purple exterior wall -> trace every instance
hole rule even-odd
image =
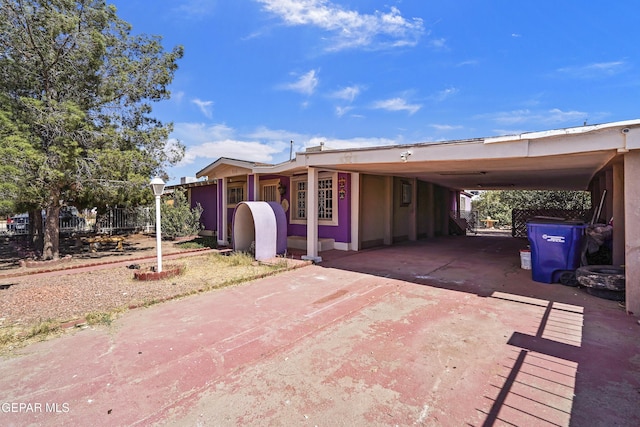
[[[255,194],[255,184],[254,186],[255,179],[255,175],[249,174],[251,175],[248,175],[247,183],[248,189],[248,196],[247,201],[256,201],[257,199]]]
[[[350,178],[350,174],[342,173],[338,173],[338,182],[334,190],[337,191],[338,211],[338,226],[319,225],[318,230],[318,238],[332,238],[337,242],[348,243],[352,242],[350,233],[351,227],[351,193],[350,189],[351,185]],[[303,224],[288,224],[288,235],[303,236],[307,236],[307,226]],[[287,185],[287,193],[286,197],[291,203],[289,185]],[[289,221],[291,208],[286,214]],[[344,182],[344,188],[341,188],[341,182]],[[342,189],[344,192],[344,197],[342,198]]]
[[[213,185],[206,185],[208,186],[196,187],[191,188],[191,208],[195,207],[198,202],[203,209],[202,215],[200,221],[205,230],[217,230],[217,221],[218,217],[217,202],[217,194],[216,190],[217,186]]]

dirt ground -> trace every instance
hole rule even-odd
[[[153,236],[134,234],[126,236],[122,248],[118,249],[115,242],[106,242],[93,253],[81,239],[65,239],[61,246],[62,258],[58,261],[45,262],[31,261],[34,265],[26,265],[23,239],[10,238],[3,241],[0,262],[0,352],[11,351],[36,340],[45,339],[78,325],[108,323],[123,313],[133,308],[149,306],[159,302],[221,287],[270,274],[289,267],[288,263],[257,264],[248,256],[220,256],[220,251],[207,248],[194,247],[193,241],[185,247],[174,241],[163,242],[164,271],[173,268],[182,269],[181,275],[150,281],[135,280],[135,274],[157,266],[156,242]]]
[[[123,234],[122,250],[118,250],[115,242],[109,242],[99,243],[96,252],[91,252],[90,245],[82,238],[91,237],[82,235],[72,236],[61,236],[60,245],[60,254],[61,260],[57,262],[43,262],[36,266],[30,267],[21,266],[21,261],[34,258],[35,254],[28,248],[28,236],[0,236],[0,279],[4,276],[15,276],[33,273],[39,271],[64,269],[77,266],[120,261],[156,256],[156,241],[155,236],[141,233]],[[183,249],[177,244],[193,238],[189,238],[181,240],[162,242],[162,254],[167,255],[175,253],[188,251],[188,249]]]

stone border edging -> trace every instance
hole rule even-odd
[[[17,277],[54,272],[65,271],[83,268],[107,265],[125,262],[128,262],[157,259],[155,255],[151,256],[145,256],[136,258],[132,258],[124,260],[115,260],[100,262],[96,262],[78,265],[75,265],[62,268],[56,268],[41,270],[37,270],[5,274],[0,274],[0,280]],[[217,251],[216,249],[206,248],[198,248],[200,249],[195,249],[177,252],[163,255],[163,257],[166,257],[184,254],[189,254],[199,252]]]
[[[141,281],[150,281],[161,280],[173,277],[182,274],[186,268],[182,265],[166,266],[161,272],[155,271],[138,271],[134,272],[134,279]]]

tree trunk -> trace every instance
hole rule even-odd
[[[43,247],[44,243],[43,238],[43,224],[42,209],[37,209],[29,212],[29,221],[31,241],[31,245],[38,255],[41,256],[43,252]]]
[[[58,259],[59,257],[59,224],[60,204],[58,192],[54,192],[57,194],[52,194],[49,204],[45,209],[46,215],[44,227],[44,241],[42,258],[45,260]]]

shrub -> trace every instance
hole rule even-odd
[[[200,223],[200,219],[203,209],[199,203],[195,207],[191,208],[186,197],[185,190],[179,189],[175,189],[170,199],[164,201],[161,205],[162,236],[173,240],[174,238],[198,234],[202,227]]]

